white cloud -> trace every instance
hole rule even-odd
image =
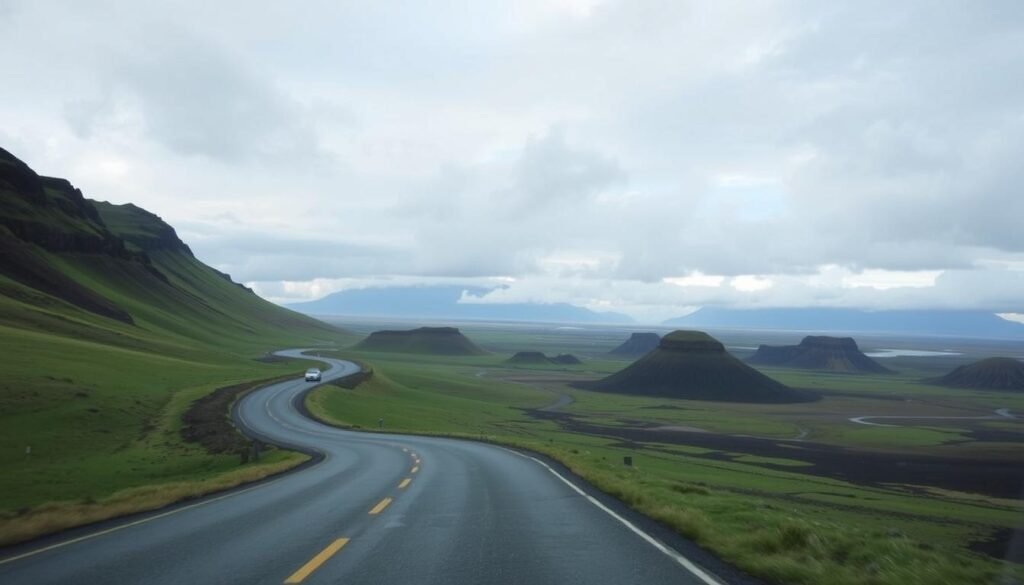
[[[278,3],[113,3],[24,2],[4,5],[0,22],[0,68],[6,73],[0,108],[2,144],[42,173],[67,176],[93,198],[138,203],[177,225],[199,256],[276,299],[306,298],[350,283],[514,278],[503,297],[559,300],[651,316],[687,310],[701,304],[902,307],[912,304],[1024,312],[1023,197],[1024,109],[1024,10],[1017,3],[961,4],[846,2],[640,2],[580,0],[405,6],[324,1],[305,2],[301,11]]]

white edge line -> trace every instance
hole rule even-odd
[[[288,474],[250,487],[218,496],[131,522],[57,543],[0,560],[0,565],[6,564],[70,545],[102,536],[128,528],[140,525],[172,515],[246,493],[261,488],[265,487],[288,478]],[[269,411],[269,402],[285,391],[279,390],[265,402],[265,406],[269,415],[277,422],[284,427],[309,434],[321,435],[326,434],[292,427],[279,419]],[[238,414],[244,426],[249,426],[240,409]],[[329,453],[324,453],[324,462],[329,458]],[[282,384],[293,382],[293,380],[282,382]]]
[[[675,561],[707,585],[723,585],[725,584],[675,550],[669,547],[647,533],[588,494],[556,471],[546,463],[534,457],[504,447],[496,446],[499,448],[519,456],[533,461],[542,466],[552,474],[592,504],[625,526],[651,545]]]
[[[156,520],[175,514],[246,493],[272,484],[289,477],[283,476],[267,482],[215,497],[131,522],[57,543],[38,549],[0,560],[1,565],[84,541]]]

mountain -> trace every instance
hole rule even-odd
[[[547,357],[544,353],[537,351],[522,351],[516,353],[505,362],[511,364],[543,364],[577,365],[583,363],[577,357],[571,354],[562,354],[552,357]]]
[[[661,339],[658,347],[626,368],[601,380],[576,384],[581,388],[608,392],[696,400],[761,403],[779,403],[803,401],[808,398],[763,374],[728,353],[719,341],[702,331],[674,331]]]
[[[125,346],[154,343],[270,349],[277,340],[326,340],[340,333],[336,328],[306,316],[269,303],[225,275],[199,261],[171,227],[154,214],[130,204],[118,205],[86,199],[68,180],[40,176],[8,152],[0,148],[0,325],[70,333],[87,338],[100,337]],[[89,323],[88,332],[77,331],[75,323]]]
[[[462,334],[459,329],[452,327],[423,327],[410,330],[384,330],[371,333],[368,337],[356,345],[354,349],[366,351],[427,354],[438,355],[482,355],[487,353]]]
[[[871,311],[831,308],[733,309],[705,307],[692,314],[664,321],[664,325],[700,328],[751,329],[834,332],[950,336],[995,339],[1024,339],[1024,324],[1007,321],[990,312],[981,311],[932,310]]]
[[[610,354],[628,357],[638,357],[646,354],[658,347],[661,338],[658,334],[650,332],[631,333],[631,337],[614,349],[609,352]]]
[[[780,346],[760,345],[755,354],[746,361],[751,364],[830,371],[841,373],[888,373],[892,372],[861,352],[853,338],[848,337],[806,336],[798,345]]]
[[[994,357],[958,367],[944,376],[924,381],[935,385],[958,388],[992,390],[1024,390],[1024,363],[1016,359],[1004,357]]]
[[[562,323],[629,323],[633,320],[625,314],[609,312],[598,312],[566,303],[510,303],[506,304],[486,303],[459,303],[464,294],[479,296],[493,290],[489,288],[440,285],[436,286],[402,286],[347,290],[334,293],[315,301],[287,304],[288,308],[311,315],[328,315],[502,321],[516,321]]]

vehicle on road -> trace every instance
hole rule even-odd
[[[306,371],[305,376],[305,381],[309,382],[314,381],[321,381],[322,377],[322,374],[320,370],[316,368],[311,368]]]

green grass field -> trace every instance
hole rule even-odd
[[[598,487],[642,512],[665,523],[748,572],[776,583],[985,583],[1024,576],[1024,568],[971,550],[970,545],[1021,523],[1024,517],[1022,502],[977,494],[897,485],[869,485],[813,474],[795,447],[792,457],[767,457],[756,453],[706,448],[654,441],[626,441],[604,431],[656,426],[693,427],[718,434],[806,440],[867,451],[955,456],[972,447],[974,454],[1019,463],[1019,451],[1003,451],[1000,443],[945,444],[952,439],[964,439],[968,429],[961,423],[876,427],[852,424],[847,417],[917,413],[976,414],[1021,404],[1019,397],[1000,393],[962,393],[920,384],[915,370],[898,376],[855,376],[765,370],[771,376],[793,386],[818,389],[824,397],[819,402],[784,405],[725,404],[597,393],[569,388],[568,381],[611,373],[629,362],[604,358],[605,343],[587,346],[584,339],[558,345],[557,336],[491,328],[469,337],[495,354],[463,358],[342,351],[334,354],[372,364],[376,377],[352,391],[326,386],[311,394],[308,405],[315,414],[338,425],[375,430],[379,419],[385,419],[384,430],[459,436],[523,447],[552,456]],[[525,349],[573,353],[590,357],[580,366],[511,366],[503,363],[510,353]],[[593,428],[569,429],[550,418],[531,416],[529,410],[556,403],[563,394],[572,400],[558,410]],[[994,422],[1015,432],[1024,432],[1019,422]],[[621,464],[625,455],[634,458],[632,468]],[[905,395],[912,401],[888,399]]]
[[[220,387],[290,374],[298,376],[307,363],[259,361],[272,349],[353,342],[355,337],[323,323],[270,304],[193,257],[167,224],[137,207],[90,202],[71,190],[46,186],[44,202],[16,191],[17,181],[0,183],[0,250],[5,256],[0,268],[0,513],[0,545],[84,523],[156,507],[256,479],[295,465],[306,458],[296,453],[271,452],[259,462],[242,465],[240,456],[212,453],[181,438],[181,416],[195,400]]]

